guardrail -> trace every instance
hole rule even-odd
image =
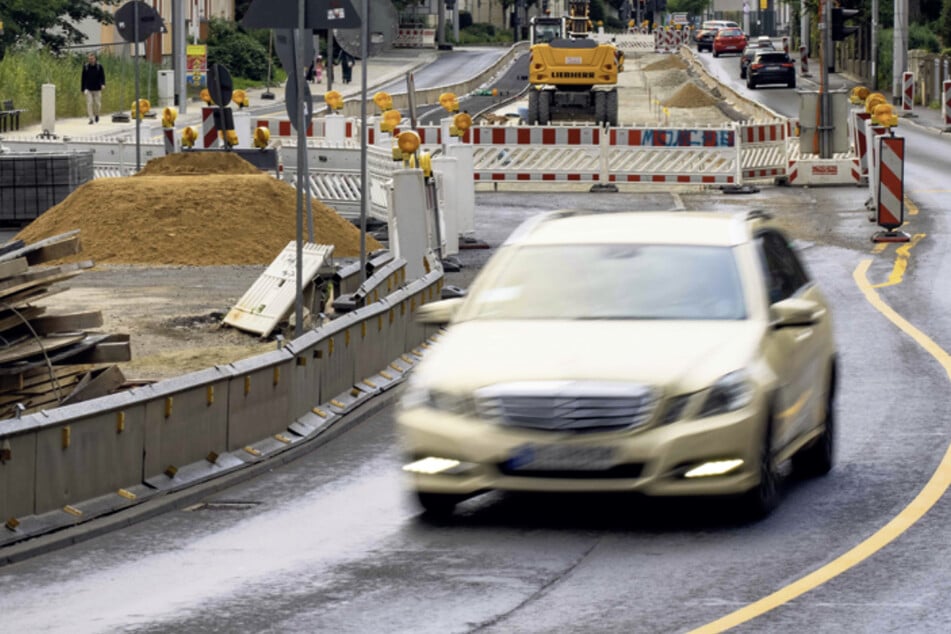
[[[0,422],[0,515],[7,523],[0,536],[1,547],[128,507],[259,462],[314,439],[355,408],[400,382],[436,329],[416,323],[413,316],[420,305],[439,298],[444,276],[434,258],[427,274],[366,306],[359,307],[269,353],[84,402]],[[402,264],[394,262],[379,271],[379,284],[389,281]]]

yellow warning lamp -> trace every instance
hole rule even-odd
[[[249,98],[246,92],[242,89],[238,89],[233,92],[232,96],[232,100],[240,109],[249,106],[250,104]]]
[[[253,143],[254,147],[261,149],[267,148],[270,138],[270,132],[268,128],[262,126],[256,128],[253,137]]]
[[[207,88],[203,88],[200,93],[200,97],[201,101],[202,101],[208,105],[214,105],[210,92]]]
[[[162,124],[163,128],[173,128],[176,121],[178,115],[178,111],[173,107],[166,107],[163,109],[162,120]]]
[[[872,114],[876,105],[887,103],[888,101],[882,93],[876,93],[869,94],[865,101],[865,109],[866,113]]]
[[[440,93],[438,101],[448,113],[457,112],[459,108],[457,98],[455,94],[450,92]]]
[[[335,90],[324,92],[324,100],[326,104],[332,111],[337,112],[342,110],[344,104],[343,101],[343,97],[341,93]]]
[[[193,147],[198,138],[198,132],[196,128],[190,126],[186,127],[182,130],[182,146],[189,148]]]
[[[374,94],[373,100],[382,113],[392,109],[393,105],[392,98],[390,94],[384,91],[380,91]]]
[[[229,147],[233,147],[237,145],[239,141],[237,133],[235,130],[227,130],[223,132],[223,137],[225,144]]]
[[[380,128],[382,132],[393,132],[394,130],[399,124],[402,119],[402,116],[398,110],[392,109],[384,112],[381,119]]]
[[[498,97],[499,93],[499,92],[498,88],[493,88],[491,92],[492,96],[494,97]],[[458,103],[457,105],[457,110],[458,108]]]
[[[860,104],[864,103],[869,94],[869,90],[864,86],[856,86],[852,88],[849,99],[852,104]]]
[[[131,110],[131,117],[141,119],[145,114],[149,112],[151,106],[148,100],[144,99],[140,99],[137,104],[134,100],[130,106]]]
[[[871,118],[873,123],[880,126],[890,128],[898,125],[898,117],[894,113],[890,104],[886,103],[875,105]]]
[[[472,117],[467,113],[463,112],[458,114],[453,117],[452,125],[450,127],[450,136],[463,137],[465,134],[472,125]]]
[[[419,158],[419,168],[423,170],[424,177],[428,178],[432,177],[433,172],[432,167],[432,162],[431,155],[427,152],[421,152]]]
[[[397,145],[402,154],[403,159],[406,160],[408,157],[413,156],[418,149],[421,143],[420,137],[416,131],[411,130],[407,130],[400,133],[397,138]]]

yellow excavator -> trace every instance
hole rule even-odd
[[[530,41],[528,112],[528,123],[545,125],[554,120],[594,121],[600,125],[618,126],[618,96],[616,88],[618,72],[624,61],[614,44],[599,43],[590,38],[589,0],[569,0],[569,15],[560,17],[538,16],[531,18]]]

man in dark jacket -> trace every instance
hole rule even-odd
[[[81,80],[81,88],[86,97],[87,112],[89,119],[89,125],[98,122],[101,110],[101,95],[106,83],[104,69],[98,62],[95,53],[89,53],[87,61],[83,66]]]

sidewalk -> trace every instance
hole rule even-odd
[[[435,61],[439,53],[429,49],[394,49],[367,59],[368,100],[377,88],[403,76],[407,72]],[[137,122],[133,120],[126,122],[112,122],[112,112],[103,112],[98,123],[89,124],[87,116],[57,119],[52,134],[73,139],[90,138],[135,138]],[[261,98],[268,89],[263,87],[246,90],[250,100],[250,111],[253,116],[287,118],[284,102],[284,85],[270,87],[270,92],[276,97],[272,100]],[[340,92],[346,101],[360,99],[362,84],[362,64],[358,61],[353,70],[352,81],[348,84],[343,84],[339,67],[334,67],[334,80],[332,88]],[[139,125],[139,135],[144,142],[161,137],[161,115],[163,107],[154,102],[151,111],[156,117],[142,119]],[[186,114],[180,114],[175,127],[201,126],[201,109],[204,104],[199,99],[186,103]],[[44,132],[43,127],[39,122],[4,135],[8,138],[36,138]],[[326,71],[322,84],[309,84],[316,107],[323,104],[323,95],[327,90]],[[130,111],[123,111],[127,116]]]

